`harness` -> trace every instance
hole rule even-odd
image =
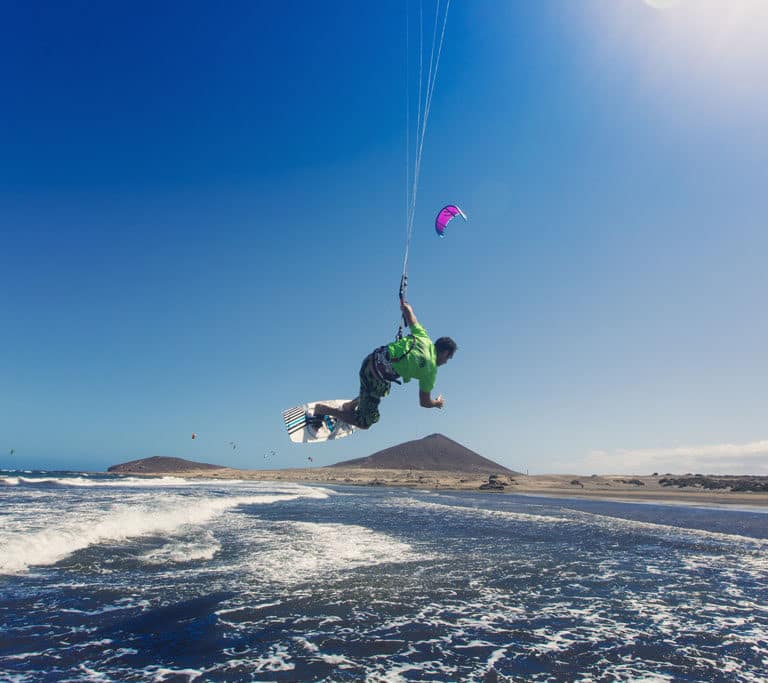
[[[401,356],[394,358],[390,357],[389,349],[387,345],[379,347],[372,352],[371,357],[371,365],[374,375],[379,379],[386,382],[395,382],[401,385],[400,377],[392,366],[392,362],[398,362],[407,356],[415,346],[415,340],[410,334],[406,339],[410,338],[412,343]]]

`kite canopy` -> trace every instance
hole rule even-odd
[[[441,209],[436,218],[435,223],[435,228],[437,233],[441,238],[443,237],[448,224],[455,216],[459,216],[466,221],[467,217],[459,207],[455,205],[448,205]]]

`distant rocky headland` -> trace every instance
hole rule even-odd
[[[107,471],[112,473],[155,474],[159,474],[178,473],[201,470],[214,470],[225,469],[223,466],[196,462],[180,458],[172,457],[153,456],[151,457],[127,462],[109,467]]]

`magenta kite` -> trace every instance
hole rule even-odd
[[[459,216],[466,221],[467,217],[459,207],[455,205],[447,205],[440,210],[435,221],[435,228],[438,235],[443,238],[448,224],[454,217]]]

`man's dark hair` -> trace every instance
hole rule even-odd
[[[450,351],[452,356],[456,351],[458,347],[456,343],[452,338],[448,337],[441,337],[436,340],[435,345],[436,352],[439,353],[443,351]]]

